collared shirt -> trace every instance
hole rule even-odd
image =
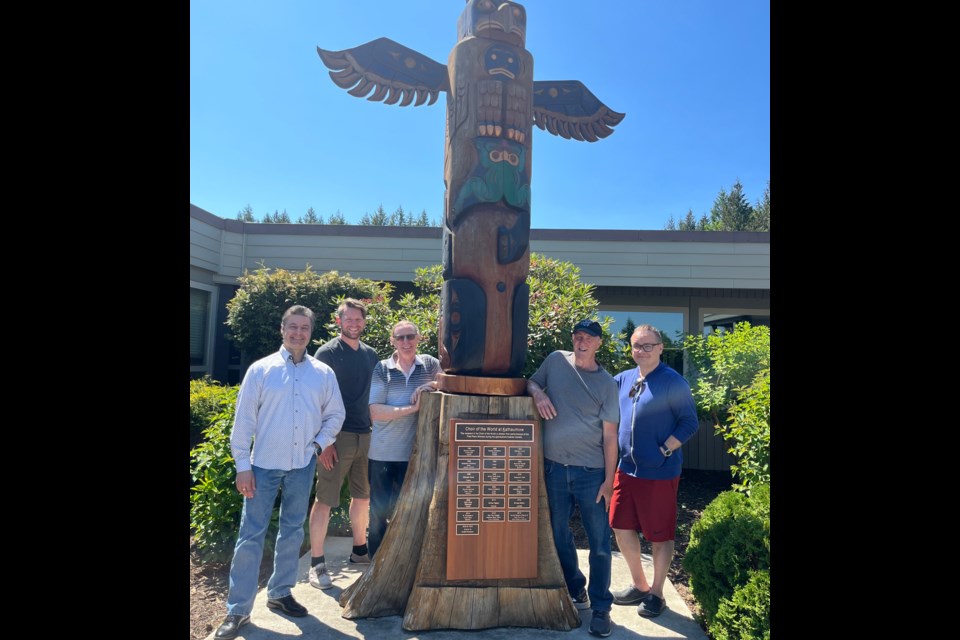
[[[279,351],[254,362],[247,371],[239,389],[231,442],[231,449],[238,472],[250,470],[252,465],[267,469],[287,470],[304,468],[317,454],[314,442],[324,449],[334,442],[345,418],[345,411],[334,372],[330,367],[305,353],[302,361],[295,365],[292,355],[282,346]]]
[[[379,362],[373,372],[369,403],[405,407],[411,404],[411,396],[417,387],[435,379],[442,369],[438,360],[429,354],[416,354],[409,376],[404,373],[392,356]],[[374,420],[368,457],[372,460],[385,461],[406,461],[410,458],[416,434],[418,412],[390,420]]]

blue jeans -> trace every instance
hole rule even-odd
[[[381,544],[387,528],[388,520],[392,518],[406,474],[408,466],[408,461],[381,461],[368,459],[368,471],[370,487],[370,514],[368,540],[368,553],[372,558]]]
[[[596,498],[605,476],[605,469],[564,465],[544,458],[544,473],[553,537],[566,583],[571,596],[575,597],[587,583],[587,579],[579,569],[577,553],[569,523],[573,514],[574,502],[579,506],[582,523],[588,538],[590,575],[588,591],[592,610],[609,611],[614,600],[609,589],[611,577],[611,530],[603,501],[597,503]]]
[[[297,578],[300,548],[304,537],[304,525],[317,462],[313,459],[305,468],[286,471],[252,467],[255,483],[254,497],[244,499],[241,522],[230,571],[227,604],[227,614],[250,615],[256,594],[265,536],[270,523],[277,494],[281,493],[279,524],[274,556],[274,570],[267,584],[268,598],[280,598],[290,594]]]

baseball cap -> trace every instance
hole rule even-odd
[[[578,331],[583,331],[593,336],[598,337],[602,337],[602,330],[601,326],[598,322],[587,319],[584,319],[573,326],[572,334]]]

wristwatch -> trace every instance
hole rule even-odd
[[[313,444],[315,448],[315,453],[318,457],[322,452],[322,449],[320,445],[316,442],[315,441],[311,444]]]
[[[672,455],[673,451],[664,445],[660,445],[660,450],[664,457],[669,457]]]

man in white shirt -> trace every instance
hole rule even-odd
[[[296,582],[299,554],[318,454],[334,442],[345,418],[345,411],[335,374],[331,368],[306,353],[314,327],[314,312],[301,305],[294,305],[284,313],[281,324],[282,346],[279,351],[254,362],[246,372],[238,393],[231,447],[237,470],[236,485],[244,500],[239,533],[231,566],[226,618],[215,633],[216,640],[229,640],[237,636],[241,627],[249,621],[256,592],[264,542],[278,491],[281,495],[279,526],[274,555],[274,570],[267,584],[267,606],[295,617],[305,616],[308,611],[293,598],[291,590]]]

